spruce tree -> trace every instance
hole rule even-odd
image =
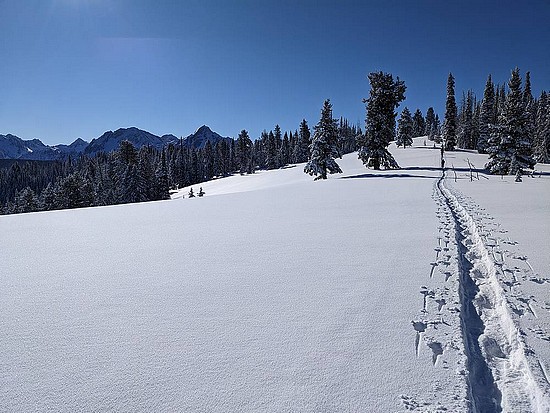
[[[526,72],[525,79],[525,83],[522,97],[524,106],[526,119],[525,120],[525,135],[532,148],[535,139],[535,135],[536,111],[536,103],[532,95],[531,88],[530,76],[530,72]]]
[[[525,169],[534,167],[535,162],[532,157],[532,150],[526,127],[528,114],[527,114],[523,100],[521,88],[521,80],[518,68],[515,68],[508,83],[509,91],[504,104],[502,113],[499,119],[499,125],[493,129],[495,144],[490,151],[490,159],[486,166],[492,174],[510,174],[518,176],[522,175]]]
[[[547,93],[543,91],[538,101],[537,109],[536,126],[534,149],[535,161],[542,163],[550,163],[550,101]]]
[[[403,145],[403,149],[407,146],[412,146],[413,141],[414,127],[414,121],[408,108],[406,106],[401,113],[401,115],[398,121],[397,134],[396,145],[398,146]]]
[[[435,115],[434,130],[434,136],[433,140],[437,143],[441,143],[442,142],[441,133],[441,126],[438,114]]]
[[[435,132],[435,113],[433,107],[429,107],[426,113],[425,124],[425,129],[424,134],[427,135],[429,140],[434,140]]]
[[[445,117],[443,125],[443,139],[445,147],[445,150],[450,151],[454,150],[456,146],[456,140],[457,108],[455,98],[455,93],[454,89],[455,83],[452,73],[449,73],[447,84],[447,89],[446,108]]]
[[[494,125],[493,121],[494,117],[495,91],[491,76],[489,75],[485,86],[483,99],[481,103],[480,119],[479,124],[479,136],[477,146],[478,153],[487,153],[490,137],[490,128]]]
[[[290,140],[287,132],[285,132],[282,140],[281,147],[279,152],[280,166],[284,166],[290,164],[291,162]]]
[[[341,157],[338,151],[338,131],[337,120],[332,118],[332,106],[328,98],[324,103],[321,113],[321,117],[318,123],[314,128],[314,134],[310,148],[310,158],[305,167],[304,172],[310,175],[316,175],[315,180],[322,179],[327,179],[327,174],[342,173],[342,171],[333,158]]]
[[[371,87],[369,98],[362,101],[366,104],[367,117],[366,115],[366,129],[364,135],[359,136],[357,144],[359,145],[358,156],[366,167],[372,167],[378,171],[381,167],[387,169],[396,169],[400,167],[387,149],[388,145],[395,137],[395,123],[396,114],[395,110],[405,98],[405,93],[406,87],[403,81],[399,80],[399,76],[395,81],[391,74],[380,72],[372,72],[368,76]]]
[[[311,144],[311,133],[307,122],[304,118],[300,123],[299,132],[299,138],[300,156],[298,162],[306,162],[309,158],[309,148]]]
[[[166,163],[166,158],[165,151],[162,151],[161,156],[161,161],[160,161],[155,174],[156,176],[156,189],[155,200],[163,200],[170,199],[169,185],[168,178],[168,173]]]
[[[424,136],[425,134],[426,123],[424,118],[420,109],[417,108],[412,118],[413,122],[413,137],[415,137]]]
[[[472,91],[468,91],[466,96],[463,95],[460,114],[459,118],[459,124],[457,136],[457,147],[465,149],[474,149],[473,128],[473,110],[474,100]]]
[[[236,155],[237,167],[241,175],[245,173],[251,173],[252,165],[252,142],[249,136],[247,131],[243,129],[240,133],[237,140],[236,147]]]
[[[277,150],[276,138],[272,131],[270,131],[267,137],[266,144],[266,165],[267,169],[275,169],[278,167]]]

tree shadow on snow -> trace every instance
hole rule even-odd
[[[483,168],[475,168],[475,167],[471,169],[467,167],[454,167],[454,169],[451,165],[447,165],[446,170],[451,171],[453,170],[457,172],[469,172],[471,171],[475,173],[488,173],[488,170]],[[441,171],[441,167],[417,166],[411,167],[403,167],[398,170],[417,171]]]
[[[341,177],[338,179],[353,179],[376,178],[420,178],[437,179],[437,177],[424,175],[400,174],[402,173],[379,173],[381,174],[373,173],[366,173],[357,175]]]

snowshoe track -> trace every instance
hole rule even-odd
[[[451,230],[454,225],[458,253],[459,291],[461,302],[461,323],[467,360],[469,392],[471,411],[476,412],[486,411],[497,412],[550,412],[550,399],[548,387],[543,385],[533,374],[532,367],[541,366],[540,361],[530,359],[531,353],[522,339],[522,332],[518,326],[517,319],[518,315],[512,312],[497,275],[501,270],[505,260],[504,254],[495,252],[494,243],[490,243],[482,223],[476,222],[456,196],[445,185],[444,173],[437,183],[437,189],[449,210],[440,213],[452,215],[452,225],[440,226],[439,230],[447,241]],[[447,264],[448,259],[442,263]]]

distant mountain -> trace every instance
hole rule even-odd
[[[215,132],[213,132],[208,126],[204,125],[198,129],[195,133],[188,136],[184,139],[184,144],[188,147],[194,149],[202,149],[207,144],[205,143],[209,141],[213,146],[222,140],[231,140],[231,138],[223,137]]]
[[[137,148],[148,145],[159,149],[171,143],[179,143],[179,139],[174,135],[170,134],[159,136],[135,127],[117,129],[116,131],[108,131],[99,137],[94,139],[89,143],[79,138],[69,145],[62,144],[51,146],[43,144],[39,139],[25,140],[13,135],[0,135],[0,159],[45,160],[55,160],[64,159],[70,156],[77,156],[82,153],[88,156],[94,156],[101,152],[110,152],[117,149],[122,141],[128,140]],[[203,125],[194,133],[186,137],[183,141],[184,145],[194,149],[203,148],[208,141],[213,145],[224,139],[230,140],[232,138],[224,137],[211,130],[208,126]]]
[[[51,147],[43,144],[39,139],[23,140],[13,135],[10,134],[6,135],[0,135],[0,159],[15,159],[38,160],[50,160],[57,159],[60,157],[55,150]]]
[[[143,146],[149,145],[159,149],[172,142],[176,142],[179,140],[173,135],[164,135],[161,137],[139,129],[134,127],[129,128],[120,128],[114,132],[110,131],[106,132],[101,136],[91,141],[84,151],[84,154],[91,156],[95,155],[100,152],[110,152],[119,148],[121,141],[130,141],[136,148],[140,148]]]
[[[69,145],[60,144],[58,145],[52,146],[52,149],[58,153],[63,157],[67,155],[77,155],[83,152],[89,144],[81,138],[79,138]]]

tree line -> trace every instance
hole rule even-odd
[[[260,137],[253,141],[246,130],[242,130],[236,139],[222,139],[214,145],[208,140],[203,148],[193,149],[184,145],[183,140],[159,150],[147,145],[137,149],[128,141],[122,142],[118,150],[90,158],[83,156],[61,162],[16,162],[7,168],[0,168],[0,212],[5,214],[169,199],[170,191],[236,173],[252,174],[261,169],[276,169],[291,164],[307,162],[303,172],[325,180],[329,174],[342,172],[335,159],[357,150],[358,157],[368,169],[396,169],[400,167],[387,148],[394,139],[398,146],[410,146],[414,137],[423,136],[441,144],[444,150],[467,149],[490,154],[486,169],[492,174],[515,174],[518,182],[526,169],[533,168],[536,162],[550,163],[550,98],[544,90],[538,99],[532,96],[529,71],[522,89],[519,68],[512,71],[508,86],[493,84],[491,76],[487,79],[483,98],[479,102],[471,90],[463,94],[459,109],[456,104],[453,74],[448,75],[444,121],[442,125],[433,108],[428,108],[425,118],[419,108],[412,114],[406,106],[397,121],[396,109],[405,98],[405,82],[387,73],[373,72],[368,75],[371,88],[368,98],[363,100],[366,105],[365,130],[351,124],[344,118],[334,119],[329,98],[324,102],[319,122],[314,126],[313,136],[305,118],[294,132],[283,132],[277,124],[273,130],[262,132]]]
[[[537,163],[550,163],[550,102],[546,91],[542,91],[538,98],[533,97],[530,79],[530,73],[526,72],[523,87],[519,68],[514,68],[506,85],[495,85],[490,74],[486,82],[482,100],[478,101],[471,90],[463,94],[459,110],[457,107],[454,94],[454,78],[452,74],[448,76],[445,120],[441,130],[445,148],[449,151],[457,148],[475,150],[489,155],[489,160],[485,167],[491,174],[516,175],[516,180],[520,181],[523,174]]]
[[[242,130],[237,139],[223,139],[213,145],[209,140],[202,148],[192,149],[183,144],[183,139],[177,144],[171,144],[162,149],[146,146],[138,148],[128,141],[123,141],[118,149],[110,153],[101,153],[92,158],[81,156],[63,161],[42,162],[28,161],[19,161],[0,169],[0,213],[7,214],[140,202],[169,199],[170,191],[237,173],[250,175],[260,169],[276,169],[292,164],[306,162],[309,158],[309,147],[311,143],[311,132],[307,121],[303,120],[296,131],[283,132],[277,124],[273,130],[262,132],[260,137],[253,142],[246,130]],[[343,117],[335,123],[340,153],[349,153],[356,150],[355,138],[360,131],[359,127],[351,124]]]

